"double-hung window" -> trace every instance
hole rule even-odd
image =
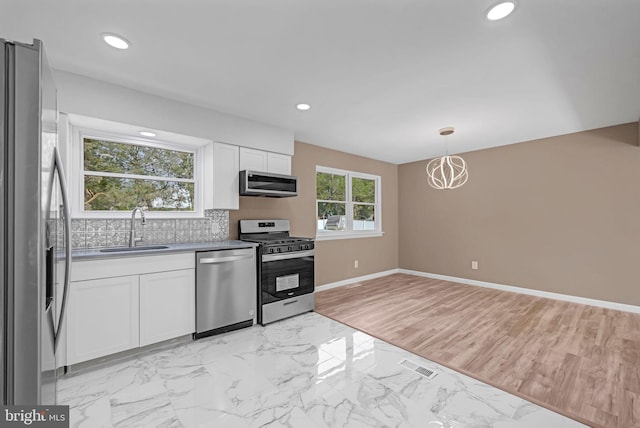
[[[88,215],[109,212],[129,212],[136,207],[140,207],[149,212],[196,213],[200,203],[196,163],[198,152],[198,147],[181,146],[162,143],[153,143],[120,136],[110,136],[79,132],[79,145],[76,156],[78,161],[77,188],[82,196],[76,203],[79,212]]]
[[[319,166],[316,166],[316,213],[317,239],[335,239],[357,237],[381,236],[381,198],[380,194],[381,182],[380,176]]]

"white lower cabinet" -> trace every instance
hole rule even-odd
[[[147,345],[195,332],[195,269],[190,269],[175,271],[140,275],[140,346]]]
[[[66,323],[67,345],[67,366],[189,334],[195,332],[195,257],[193,253],[97,260],[74,262]]]
[[[70,365],[133,348],[139,347],[139,310],[138,275],[71,282],[70,297],[67,324],[67,364]]]

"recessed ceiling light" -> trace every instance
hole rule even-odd
[[[130,44],[127,40],[122,37],[112,33],[103,33],[102,36],[104,41],[111,46],[115,48],[123,50],[129,48]]]
[[[140,131],[139,134],[146,137],[155,137],[156,135],[155,133],[148,131]]]
[[[302,103],[298,104],[297,103],[296,107],[298,110],[305,111],[310,109],[312,107],[308,104]]]
[[[507,1],[505,2],[501,2],[496,4],[489,8],[487,12],[486,11],[486,16],[488,20],[493,21],[499,20],[504,18],[511,14],[514,10],[516,5],[514,1]]]

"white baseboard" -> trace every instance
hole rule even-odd
[[[353,278],[336,282],[324,284],[319,286],[315,286],[315,291],[321,291],[330,289],[342,286],[359,282],[378,278],[396,273],[400,271],[397,269],[390,270],[376,273]]]
[[[582,297],[518,287],[462,278],[404,269],[398,269],[397,272],[407,274],[430,278],[443,280],[482,287],[523,294],[582,304],[635,313],[640,313],[640,306],[631,305]]]
[[[400,273],[442,280],[476,286],[523,294],[582,304],[635,313],[640,313],[640,306],[619,303],[588,298],[519,287],[463,278],[404,269],[393,269],[376,273],[318,286],[314,287],[316,291],[322,291],[359,282],[386,276],[396,273]]]

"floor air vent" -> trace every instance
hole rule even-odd
[[[437,372],[419,365],[411,361],[404,359],[399,364],[406,368],[415,372],[419,374],[428,379],[433,379],[437,374]]]

